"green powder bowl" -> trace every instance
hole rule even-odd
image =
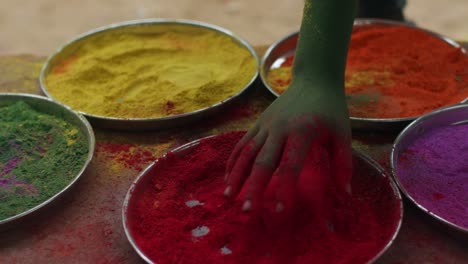
[[[95,138],[92,128],[86,119],[66,106],[42,96],[28,94],[10,93],[0,93],[0,228],[7,227],[11,224],[19,222],[29,216],[64,196],[81,177],[92,159],[95,146]]]

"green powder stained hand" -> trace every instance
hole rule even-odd
[[[302,197],[325,222],[329,221],[323,209],[330,208],[327,204],[327,191],[336,189],[342,193],[351,192],[350,183],[352,171],[351,140],[351,133],[344,89],[344,73],[356,2],[335,0],[306,0],[304,14],[292,71],[293,75],[289,88],[264,112],[255,125],[239,142],[232,153],[227,165],[225,195],[234,198],[242,191],[244,198],[243,210],[257,211],[269,203],[264,197],[271,192],[270,186],[274,186],[275,211],[289,211],[294,207],[297,197]]]
[[[323,202],[323,198],[329,189],[329,185],[333,183],[343,192],[350,192],[351,166],[351,141],[349,123],[344,94],[336,95],[332,93],[320,94],[306,92],[313,89],[298,89],[309,84],[302,83],[293,83],[291,87],[264,112],[254,127],[243,137],[234,150],[228,162],[226,179],[228,184],[225,194],[231,197],[237,196],[245,184],[245,201],[242,209],[256,211],[261,207],[265,192],[272,178],[276,177],[276,212],[292,209],[297,196],[298,182],[306,182],[313,185],[305,188],[314,191],[306,196],[312,206],[319,210]],[[317,152],[324,152],[330,162],[319,161],[327,164],[317,164],[310,169],[304,167],[304,162],[320,162],[309,158],[323,155]],[[313,167],[321,167],[319,175]],[[313,177],[301,180],[300,177]],[[327,90],[334,90],[330,86]]]

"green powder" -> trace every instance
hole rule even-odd
[[[26,103],[20,101],[8,106],[0,107],[0,221],[30,209],[48,199],[57,193],[70,183],[83,167],[86,161],[88,150],[86,137],[78,128],[57,117],[37,111]]]

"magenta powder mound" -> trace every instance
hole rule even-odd
[[[442,218],[450,222],[463,228],[468,228],[468,124],[462,124],[439,128],[429,131],[416,140],[404,151],[400,157],[397,172],[400,182],[412,198],[423,207]]]

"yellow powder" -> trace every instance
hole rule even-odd
[[[365,86],[388,86],[394,84],[391,78],[392,77],[390,72],[386,71],[360,70],[362,71],[354,71],[346,72],[346,76],[345,87],[349,89],[351,88]],[[267,75],[267,82],[278,94],[282,94],[288,87],[291,81],[292,71],[292,66],[280,66],[282,67],[270,69]]]
[[[288,87],[291,81],[292,75],[292,67],[290,66],[282,66],[282,67],[270,69],[270,70],[267,75],[267,82],[278,94],[282,94]]]
[[[371,86],[376,86],[374,85],[382,86],[393,85],[392,77],[390,72],[388,71],[360,70],[362,71],[353,71],[346,75],[346,80],[345,87]]]
[[[67,141],[67,145],[69,146],[75,144],[77,139],[78,130],[74,128],[73,129],[69,129],[65,131],[65,137]]]
[[[193,26],[167,25],[162,28],[160,24],[156,30],[146,26],[137,30],[119,29],[95,35],[80,42],[69,54],[68,58],[55,65],[46,79],[47,89],[53,98],[66,104],[79,111],[98,116],[125,118],[153,118],[190,112],[211,106],[236,94],[248,84],[256,73],[257,68],[256,61],[249,51],[235,42],[232,38],[211,30]]]

